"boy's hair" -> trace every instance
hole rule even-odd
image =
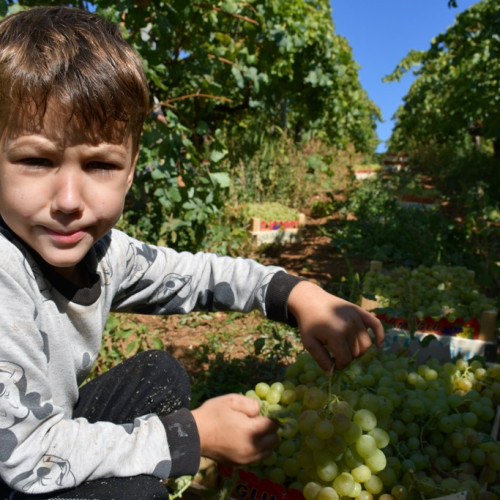
[[[149,99],[147,85],[140,58],[128,43],[123,39],[118,26],[93,13],[80,9],[59,6],[31,8],[11,15],[0,21],[0,136],[8,129],[9,133],[40,131],[49,106],[57,117],[69,123],[62,123],[63,130],[69,126],[91,143],[108,142],[121,142],[131,135],[135,153],[138,148],[143,122],[149,110]]]

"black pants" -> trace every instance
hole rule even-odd
[[[91,422],[110,421],[118,424],[130,422],[136,417],[151,413],[164,415],[181,408],[190,408],[190,385],[188,376],[183,367],[168,353],[161,351],[146,351],[126,360],[112,369],[81,387],[79,400],[73,411],[74,418],[85,417]],[[0,500],[38,499],[48,499],[57,498],[62,500],[85,499],[114,500],[139,500],[168,499],[168,493],[165,485],[156,477],[145,475],[131,477],[102,479],[86,482],[75,488],[43,495],[29,495],[15,491],[0,482]]]

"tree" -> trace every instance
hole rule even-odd
[[[500,158],[500,6],[496,0],[482,0],[457,16],[454,25],[434,39],[428,51],[411,51],[399,64],[393,73],[386,77],[387,81],[398,80],[413,67],[417,76],[404,100],[404,105],[398,109],[392,142],[400,145],[431,140],[439,142],[453,141],[469,134],[490,140],[493,144],[496,157]]]

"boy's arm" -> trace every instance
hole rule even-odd
[[[309,351],[323,369],[328,372],[334,363],[339,370],[345,367],[355,358],[363,354],[372,345],[372,340],[368,330],[372,330],[376,345],[380,347],[384,338],[384,330],[380,321],[372,314],[358,306],[326,292],[318,286],[308,281],[302,281],[295,285],[290,292],[288,300],[288,311],[296,318],[304,347]]]

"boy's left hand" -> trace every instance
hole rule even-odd
[[[372,329],[377,347],[381,345],[385,335],[383,325],[374,315],[354,304],[328,293],[318,286],[308,281],[299,282],[292,290],[288,300],[288,311],[293,314],[297,321],[304,347],[311,353],[322,369],[329,372],[334,362],[337,368],[341,369],[345,367],[355,358],[363,354],[373,344],[368,329]]]

